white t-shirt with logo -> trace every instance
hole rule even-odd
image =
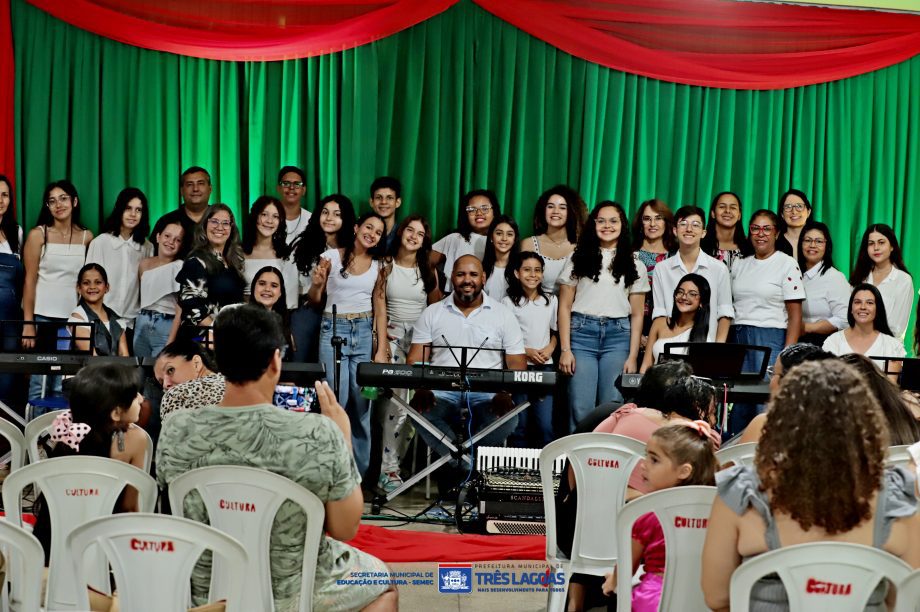
[[[758,259],[753,255],[741,258],[733,263],[731,271],[732,289],[735,313],[734,324],[764,328],[785,329],[788,324],[788,316],[785,301],[804,300],[806,296],[802,274],[796,261],[791,257],[776,250],[772,255],[765,259]]]

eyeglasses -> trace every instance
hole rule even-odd
[[[305,183],[301,181],[282,181],[278,184],[284,188],[300,188],[304,187]]]
[[[50,197],[46,200],[45,204],[50,207],[51,207],[57,204],[66,205],[71,201],[71,197],[68,195],[62,195],[56,199],[54,197]]]
[[[221,220],[214,218],[208,219],[208,223],[211,227],[216,228],[230,229],[232,226],[232,221],[228,220]]]
[[[775,370],[774,366],[768,366],[766,370],[767,375],[771,378],[775,375]]]
[[[787,203],[783,205],[783,210],[786,212],[792,212],[790,211],[800,212],[804,211],[806,207],[805,207],[804,203]]]
[[[695,230],[703,229],[703,224],[698,221],[692,221],[682,220],[677,223],[677,228],[684,229],[691,228]]]
[[[824,246],[827,242],[827,240],[823,238],[803,238],[802,241],[803,245],[809,245],[809,244],[817,246]]]
[[[693,299],[697,299],[700,297],[700,293],[696,291],[685,291],[682,289],[677,289],[675,292],[675,297],[689,297]]]
[[[657,223],[662,221],[663,217],[660,215],[653,216],[642,216],[642,223],[647,224]]]
[[[473,206],[467,206],[464,211],[469,214],[472,214],[477,212],[482,213],[489,213],[492,209],[492,205],[488,204],[477,207]]]
[[[775,231],[775,227],[771,225],[761,225],[763,226],[755,225],[749,225],[749,234],[755,234],[770,235]]]

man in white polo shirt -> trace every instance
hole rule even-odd
[[[413,331],[413,341],[406,361],[410,364],[425,361],[437,366],[460,367],[456,360],[461,358],[461,347],[482,348],[479,352],[467,350],[470,368],[526,370],[526,361],[522,332],[513,313],[483,292],[485,277],[480,260],[472,255],[464,255],[454,262],[451,278],[454,290],[448,297],[427,307],[415,324]],[[468,401],[472,420],[471,431],[477,432],[497,419],[492,393],[474,392],[467,393],[467,401],[462,401],[461,392],[435,391],[434,404],[425,415],[432,424],[447,435],[461,424],[461,410],[465,410]],[[517,418],[513,418],[480,441],[480,445],[492,446],[501,445],[515,427]],[[423,428],[418,428],[419,433],[430,447],[441,456],[448,451],[438,440]],[[453,353],[446,346],[453,347]]]
[[[694,206],[683,206],[675,214],[675,227],[674,232],[679,244],[678,253],[658,263],[654,271],[653,288],[653,318],[666,317],[670,316],[673,308],[674,292],[683,276],[689,273],[695,273],[705,277],[710,286],[711,296],[708,341],[725,342],[734,316],[730,277],[725,264],[703,252],[700,247],[701,241],[705,234],[705,213],[701,208]]]

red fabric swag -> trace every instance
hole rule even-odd
[[[683,84],[736,89],[779,89],[831,81],[869,72],[903,61],[920,53],[920,16],[872,11],[797,6],[728,0],[474,0],[478,5],[511,24],[552,45],[585,60],[630,73]]]
[[[0,139],[0,174],[6,175],[10,180],[14,180],[15,170],[14,107],[15,103],[14,86],[14,59],[10,17],[10,7],[9,0],[0,0],[0,93],[0,134],[4,134]],[[15,209],[9,213],[15,215]]]
[[[206,0],[199,2],[179,0],[27,0],[31,4],[72,25],[111,39],[139,47],[189,56],[229,61],[272,61],[321,55],[348,49],[384,38],[436,15],[454,4],[459,0]]]

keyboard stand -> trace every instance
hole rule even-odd
[[[494,421],[489,425],[473,435],[470,439],[462,442],[459,447],[453,442],[454,436],[441,431],[419,412],[401,397],[393,393],[389,399],[395,402],[407,411],[407,415],[419,426],[423,428],[447,447],[450,452],[440,457],[405,481],[399,487],[388,493],[376,496],[372,502],[372,514],[378,514],[382,506],[410,489],[417,483],[454,458],[468,465],[472,466],[471,447],[477,446],[477,442],[494,431],[516,416],[530,405],[530,401],[525,401]]]

